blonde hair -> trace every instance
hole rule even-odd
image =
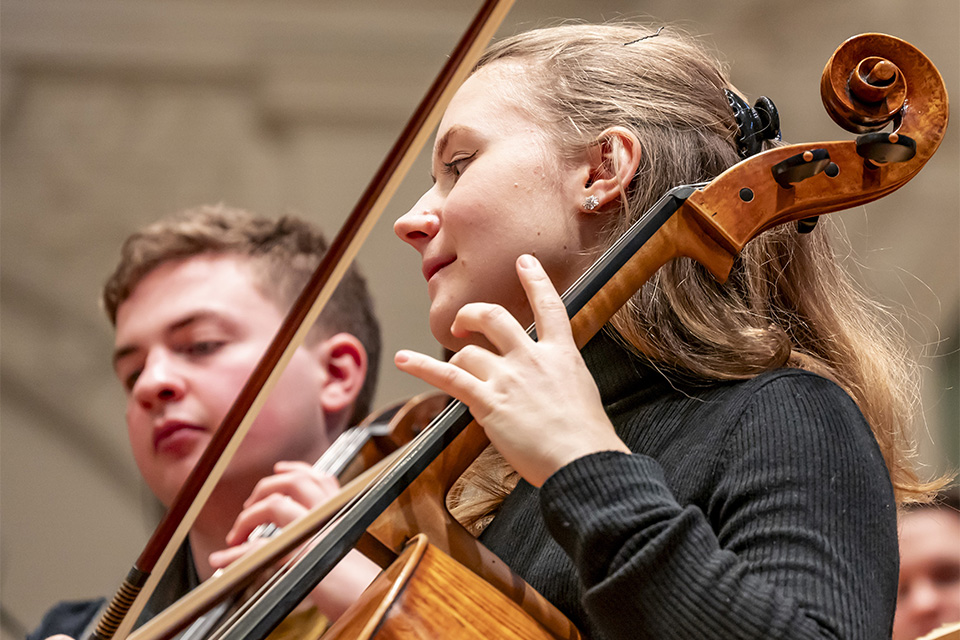
[[[247,211],[218,204],[187,209],[146,227],[128,237],[122,246],[120,261],[106,282],[102,292],[102,303],[110,321],[115,325],[118,307],[126,300],[144,277],[162,264],[201,255],[235,255],[250,258],[255,288],[285,313],[303,289],[328,247],[322,232],[301,218],[285,217],[274,220],[257,216]],[[308,336],[308,340],[317,340],[341,331],[350,333],[360,340],[368,355],[367,373],[363,389],[356,400],[350,424],[355,424],[367,416],[376,386],[381,344],[380,330],[364,277],[352,266],[345,275]]]
[[[895,318],[860,292],[834,257],[823,223],[808,235],[799,234],[793,224],[774,229],[751,241],[737,259],[727,284],[718,284],[700,264],[684,258],[664,265],[611,321],[624,340],[668,376],[701,382],[742,379],[784,366],[810,370],[834,380],[854,398],[873,430],[885,460],[898,502],[925,500],[943,482],[921,483],[909,462],[914,450],[908,434],[916,404],[918,381]],[[594,145],[604,130],[621,126],[635,133],[643,152],[637,174],[619,201],[620,210],[597,252],[610,244],[671,187],[711,179],[737,162],[736,123],[723,89],[732,89],[718,62],[693,39],[669,27],[660,32],[636,24],[568,25],[527,32],[495,43],[483,56],[476,69],[505,63],[524,65],[523,85],[517,88],[519,105],[537,120],[566,158]],[[490,451],[475,467],[489,469],[459,486],[449,500],[472,521],[496,504],[517,480],[505,474]],[[498,493],[489,489],[506,484]]]

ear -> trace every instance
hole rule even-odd
[[[343,419],[348,420],[354,403],[363,386],[367,371],[367,354],[361,342],[350,333],[338,333],[315,344],[315,354],[324,369],[326,376],[320,394],[321,408],[331,418],[343,413]]]
[[[612,127],[601,133],[595,142],[587,151],[587,162],[583,169],[585,176],[580,199],[581,210],[588,213],[600,211],[609,204],[624,196],[638,169],[641,157],[641,144],[634,133],[623,127]]]

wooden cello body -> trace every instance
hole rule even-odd
[[[573,640],[580,637],[574,626],[558,612],[547,624],[558,628],[567,627],[568,635],[558,636],[519,605],[508,598],[477,574],[429,543],[425,535],[421,534],[410,540],[401,555],[367,589],[360,600],[325,633],[324,637],[336,640],[403,640],[445,638],[486,640],[490,638],[501,638],[505,640],[550,640],[561,637]]]

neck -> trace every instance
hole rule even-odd
[[[219,486],[213,491],[190,530],[189,540],[198,575],[201,581],[208,579],[214,572],[208,561],[209,556],[212,552],[224,549],[228,546],[226,542],[226,537],[243,508],[243,503],[252,490],[252,485],[248,490],[228,491]]]

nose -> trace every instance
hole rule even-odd
[[[133,387],[132,394],[137,403],[144,409],[150,411],[162,406],[167,403],[182,399],[185,393],[186,385],[184,378],[177,370],[175,363],[168,354],[156,350],[149,353],[144,366]]]
[[[936,585],[931,579],[917,579],[911,585],[904,606],[915,616],[924,616],[929,615],[937,610],[941,606],[941,601],[944,597],[939,591]]]
[[[437,235],[440,227],[440,217],[433,193],[433,188],[422,196],[410,211],[398,218],[394,225],[394,231],[398,237],[422,253],[426,244]]]

